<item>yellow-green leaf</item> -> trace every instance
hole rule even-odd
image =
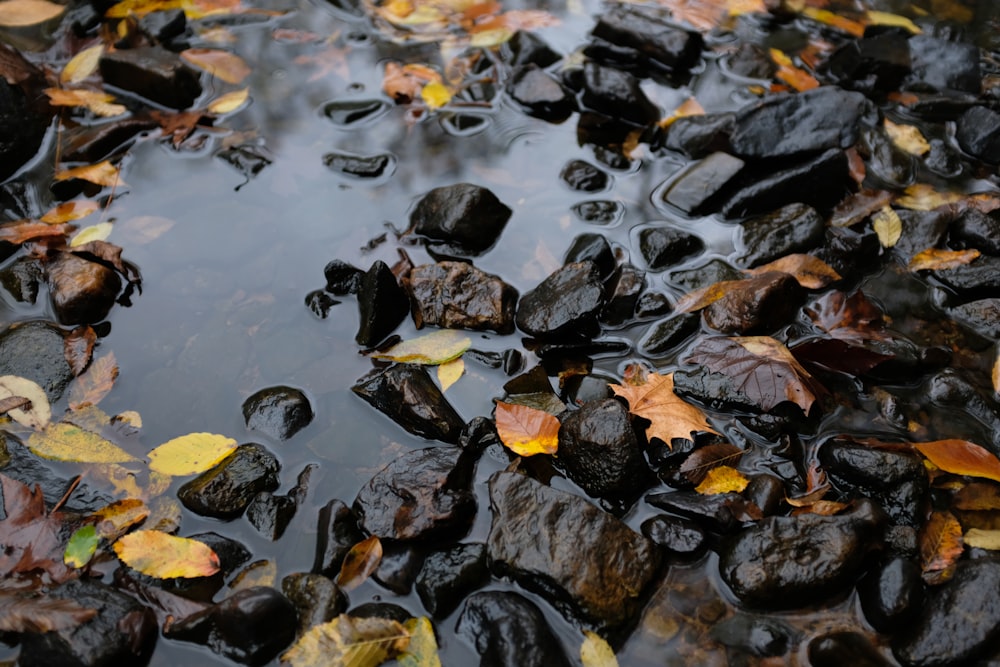
[[[85,49],[76,54],[66,65],[60,75],[60,82],[63,84],[75,84],[80,82],[87,78],[97,70],[100,58],[104,51],[104,44],[98,44],[98,45]]]
[[[26,406],[7,411],[7,415],[16,422],[22,425],[36,430],[44,428],[51,421],[51,408],[45,391],[36,383],[28,379],[12,375],[0,376],[0,399],[11,397],[21,397],[30,400],[30,408]]]
[[[902,233],[902,222],[897,213],[888,206],[885,206],[873,215],[873,228],[876,233],[880,243],[885,248],[892,248],[899,240]]]
[[[106,240],[110,235],[113,228],[113,224],[109,222],[101,222],[83,229],[74,236],[70,242],[70,247],[77,247],[96,240]]]
[[[219,571],[219,557],[207,544],[192,539],[176,537],[167,533],[155,530],[139,530],[124,536],[114,543],[113,547],[115,552],[122,561],[131,568],[143,574],[161,579],[180,578],[192,578],[212,575]]]
[[[964,543],[971,547],[989,550],[1000,550],[1000,530],[991,530],[971,528],[964,535]]]
[[[94,525],[86,525],[74,531],[69,540],[64,555],[64,562],[69,566],[75,568],[82,568],[88,563],[96,551],[100,539]]]
[[[137,459],[120,448],[94,433],[68,423],[52,423],[43,430],[32,434],[27,443],[30,450],[38,456],[47,459],[83,463],[116,463],[136,461]]]
[[[750,481],[740,472],[729,466],[718,466],[708,471],[704,479],[695,489],[698,493],[710,495],[732,492],[742,492]]]
[[[44,0],[6,0],[0,3],[0,26],[7,27],[21,27],[39,24],[60,16],[65,10],[65,6]]]
[[[212,468],[237,448],[236,440],[223,435],[208,433],[193,433],[170,440],[157,447],[149,453],[149,468],[160,473],[175,476],[196,474]]]
[[[899,27],[903,28],[913,34],[921,34],[922,30],[908,18],[900,15],[879,11],[869,10],[866,12],[869,25],[875,25]]]
[[[423,86],[421,92],[421,96],[427,107],[431,110],[435,110],[444,106],[451,100],[451,93],[445,85],[438,81],[432,81]]]
[[[442,364],[460,357],[471,345],[471,338],[458,330],[443,329],[407,341],[403,341],[383,352],[372,354],[371,358],[389,360],[398,362],[431,365]]]
[[[438,648],[432,624],[427,617],[422,616],[409,619],[403,624],[405,629],[410,635],[410,640],[405,652],[397,657],[397,661],[400,667],[441,667],[441,662],[438,655]]]
[[[233,112],[240,108],[246,103],[249,98],[249,88],[243,88],[243,89],[231,92],[221,96],[208,105],[208,111],[214,114],[221,115]]]
[[[592,631],[584,631],[585,638],[580,649],[580,657],[584,667],[618,667],[618,662],[613,650],[607,641]]]
[[[399,621],[381,618],[354,618],[343,614],[332,621],[312,627],[301,636],[298,641],[281,656],[281,661],[293,667],[337,666],[342,667],[376,667],[386,661],[395,657],[408,648],[410,635]]]
[[[531,456],[539,454],[555,454],[558,447],[558,433],[560,425],[558,419],[546,412],[522,405],[511,404],[498,401],[496,404],[495,419],[498,434],[504,445],[520,456]]]
[[[440,364],[437,368],[438,379],[441,385],[442,391],[445,391],[465,373],[465,367],[463,359],[459,358]]]

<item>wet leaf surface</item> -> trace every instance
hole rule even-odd
[[[953,575],[955,565],[964,548],[961,525],[951,512],[941,511],[933,511],[920,532],[920,546],[921,566],[924,580],[931,585],[943,583]]]
[[[539,454],[555,454],[558,447],[558,434],[560,425],[558,419],[547,412],[523,405],[512,404],[497,401],[495,414],[497,431],[504,445],[520,456],[531,456]]]
[[[1000,459],[981,446],[968,441],[955,439],[948,439],[939,441],[914,443],[913,447],[939,468],[951,473],[989,479],[1000,482]]]
[[[614,394],[628,401],[630,413],[651,421],[646,430],[648,438],[657,437],[671,447],[675,438],[691,440],[696,433],[716,433],[700,410],[677,396],[674,391],[673,374],[662,375],[655,373],[649,373],[636,384],[611,385]]]
[[[584,667],[618,667],[619,664],[613,650],[606,640],[592,631],[584,631],[585,638],[580,648],[580,659]]]
[[[140,530],[128,534],[118,539],[113,546],[114,551],[125,564],[142,574],[163,579],[200,577],[212,575],[219,570],[219,558],[211,548],[199,541],[175,536],[156,530]]]
[[[439,330],[414,339],[403,341],[382,352],[371,354],[372,358],[408,363],[431,365],[443,364],[458,358],[471,346],[471,339],[463,332],[451,330]]]
[[[119,367],[112,351],[92,361],[88,370],[77,378],[70,387],[69,400],[71,409],[78,410],[89,405],[97,405],[112,389],[119,373]]]
[[[721,494],[733,492],[739,493],[745,489],[750,481],[741,473],[730,466],[722,465],[710,469],[696,488],[696,492],[706,495]]]
[[[64,556],[64,562],[69,566],[75,568],[82,568],[90,561],[96,551],[100,538],[96,529],[92,524],[77,529],[71,536],[67,544]]]
[[[213,467],[234,451],[237,446],[236,440],[223,435],[207,433],[193,433],[170,440],[157,447],[148,454],[149,468],[154,471],[173,476],[182,476],[200,473]]]
[[[347,553],[336,580],[337,585],[347,592],[359,586],[373,574],[380,564],[383,553],[382,543],[377,536],[373,535],[353,546]]]
[[[28,405],[18,405],[11,403],[4,410],[10,418],[26,427],[38,430],[47,426],[51,420],[51,409],[45,391],[36,383],[20,376],[0,376],[0,399],[27,399]]]
[[[281,657],[281,662],[292,667],[319,667],[323,665],[341,665],[353,667],[376,667],[407,649],[411,636],[399,621],[379,618],[355,618],[342,614],[333,621],[312,627],[290,648]]]
[[[97,434],[68,423],[51,423],[42,430],[31,435],[27,442],[29,449],[38,456],[51,460],[84,463],[122,463],[136,461],[136,458]]]

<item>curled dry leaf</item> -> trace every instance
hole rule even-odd
[[[237,441],[229,437],[217,434],[198,432],[172,439],[160,445],[148,454],[150,470],[173,476],[181,476],[201,473],[215,466],[237,449]]]
[[[978,477],[1000,482],[1000,459],[981,446],[968,441],[957,439],[948,439],[936,441],[912,444],[916,449],[940,469],[950,473]]]
[[[233,84],[240,84],[252,71],[243,59],[233,53],[224,50],[197,48],[183,50],[180,54],[181,58],[189,63],[206,71],[223,81]]]
[[[44,428],[51,422],[51,408],[45,391],[34,381],[14,375],[0,376],[0,399],[16,398],[21,399],[27,399],[28,405],[8,407],[4,410],[12,420],[24,426],[37,430]]]
[[[613,650],[606,640],[592,631],[586,630],[584,633],[585,637],[580,649],[580,657],[583,667],[618,667],[618,662]]]
[[[66,236],[73,227],[65,224],[50,224],[28,220],[22,220],[0,225],[0,240],[13,244],[21,244],[30,240],[52,237]]]
[[[976,249],[952,250],[933,248],[927,248],[913,256],[908,264],[908,269],[914,272],[924,270],[947,270],[971,263],[981,255],[980,251]]]
[[[196,540],[178,537],[156,530],[140,530],[123,536],[114,543],[113,548],[120,559],[131,568],[143,574],[161,579],[182,578],[193,578],[213,575],[220,570],[219,559],[216,553],[207,545]]]
[[[383,548],[381,542],[377,536],[373,535],[354,545],[345,556],[336,580],[337,585],[346,591],[350,591],[360,585],[374,573],[380,564],[383,554]]]
[[[674,438],[693,440],[693,434],[701,432],[718,433],[709,424],[705,415],[696,407],[687,403],[674,392],[673,374],[662,375],[648,372],[645,376],[645,382],[641,384],[610,385],[615,395],[623,398],[628,402],[631,413],[650,421],[650,425],[646,429],[647,437],[657,437],[670,447]]]
[[[933,511],[920,532],[920,550],[922,574],[924,581],[931,585],[943,583],[949,579],[954,571],[955,565],[964,548],[962,528],[957,518],[948,511]]]
[[[355,667],[376,667],[384,662],[397,656],[408,648],[410,637],[409,633],[398,621],[376,617],[370,618],[355,618],[342,614],[334,620],[314,626],[305,632],[281,657],[281,661],[291,667],[315,667],[319,665],[339,665]]]
[[[538,454],[555,454],[558,447],[558,434],[560,426],[559,420],[547,412],[522,405],[511,404],[497,401],[495,413],[497,432],[504,445],[520,456],[532,456]]]

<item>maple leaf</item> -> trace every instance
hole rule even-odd
[[[73,571],[63,563],[64,546],[62,536],[65,517],[59,512],[47,513],[41,489],[36,485],[34,490],[17,480],[0,473],[0,488],[2,492],[5,517],[0,523],[0,544],[4,545],[0,553],[0,578],[29,575],[39,571],[48,575],[51,580],[58,582],[64,581],[74,576]]]
[[[674,391],[673,373],[662,375],[655,373],[648,373],[643,384],[610,385],[615,395],[625,399],[628,403],[630,412],[649,421],[650,425],[646,429],[647,437],[657,437],[670,447],[675,438],[693,440],[693,434],[698,432],[717,433],[710,425],[701,410],[680,398]]]

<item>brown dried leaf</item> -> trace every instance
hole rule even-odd
[[[377,536],[373,535],[354,545],[345,556],[336,580],[337,585],[346,591],[350,591],[360,585],[374,573],[380,564],[383,554],[383,548],[381,542]]]
[[[924,270],[946,270],[971,263],[981,255],[980,251],[975,249],[955,250],[938,249],[932,247],[924,250],[914,255],[908,264],[908,269],[914,272]]]
[[[961,525],[954,515],[946,511],[933,511],[920,532],[920,549],[922,576],[925,582],[931,585],[944,583],[952,576],[956,562],[964,549],[964,545]]]
[[[55,224],[71,222],[89,215],[99,210],[100,206],[97,202],[90,200],[76,200],[62,203],[50,210],[40,218],[40,221],[50,224]]]
[[[674,311],[678,313],[693,312],[704,308],[724,297],[731,292],[746,284],[747,280],[731,280],[727,281],[721,281],[705,287],[697,289],[681,297],[675,305]]]
[[[86,165],[57,172],[53,178],[58,181],[78,179],[87,181],[103,187],[112,187],[121,184],[119,169],[106,160],[92,165]]]
[[[724,465],[730,466],[736,463],[743,454],[743,450],[729,443],[719,443],[721,444],[708,445],[700,448],[691,453],[680,466],[680,471],[692,484],[700,484],[710,470],[716,467]]]
[[[948,439],[936,441],[912,444],[916,449],[940,469],[953,474],[964,475],[989,479],[1000,482],[1000,459],[981,446],[968,441],[956,439]]]
[[[832,516],[838,514],[848,508],[851,504],[836,501],[818,500],[817,501],[799,506],[791,512],[791,516],[798,516],[804,514],[815,514],[823,516]]]
[[[896,199],[896,203],[900,206],[913,210],[929,211],[945,205],[961,202],[966,196],[959,193],[947,193],[936,191],[932,185],[918,183],[908,186],[905,190],[905,194]]]
[[[892,194],[885,190],[862,190],[839,202],[832,214],[829,225],[835,227],[848,227],[860,222],[876,211],[892,203]]]
[[[88,371],[74,380],[69,393],[69,405],[72,410],[78,410],[89,405],[97,405],[113,387],[114,383],[118,376],[119,370],[113,351],[93,361]]]
[[[53,581],[62,582],[74,575],[63,561],[64,543],[62,538],[64,518],[59,512],[47,513],[42,491],[37,485],[32,489],[20,482],[0,473],[0,489],[5,517],[0,520],[0,544],[4,545],[0,553],[0,570],[8,579],[23,576],[37,576],[39,572],[45,572]]]
[[[951,504],[954,509],[976,511],[989,510],[1000,510],[1000,487],[986,482],[971,482],[955,492]]]
[[[0,631],[15,633],[43,633],[72,628],[88,621],[97,614],[97,610],[86,608],[74,601],[11,591],[0,591]]]
[[[815,256],[797,253],[788,255],[764,265],[745,271],[745,273],[755,276],[770,272],[782,272],[793,276],[802,287],[809,289],[821,289],[841,279],[840,275],[830,266]]]
[[[30,240],[46,237],[52,237],[67,236],[72,229],[71,225],[63,224],[50,224],[28,220],[22,220],[0,225],[0,241],[5,241],[14,244],[20,244]]]
[[[504,445],[520,456],[532,456],[538,454],[555,454],[558,447],[558,433],[560,425],[559,420],[547,412],[522,405],[511,404],[497,401],[495,413],[497,432]]]
[[[32,403],[30,399],[22,396],[8,396],[0,400],[0,415],[10,411],[25,408],[31,411]]]
[[[64,339],[64,356],[74,376],[81,375],[91,362],[94,347],[97,341],[97,335],[93,328],[87,324],[74,328]]]
[[[694,439],[692,434],[701,432],[718,433],[709,424],[704,414],[696,407],[687,403],[674,393],[673,374],[662,375],[655,373],[648,373],[643,384],[610,385],[616,396],[622,397],[628,402],[631,413],[650,421],[650,425],[646,429],[647,437],[657,437],[670,447],[674,438],[689,440]]]
[[[252,71],[243,59],[233,53],[224,50],[197,48],[183,50],[180,54],[182,59],[206,71],[223,81],[233,84],[240,84]]]
[[[825,295],[804,310],[814,324],[834,337],[849,340],[854,339],[860,336],[869,339],[881,339],[885,337],[883,331],[885,324],[882,311],[860,291],[848,296],[842,291],[833,291]]]

